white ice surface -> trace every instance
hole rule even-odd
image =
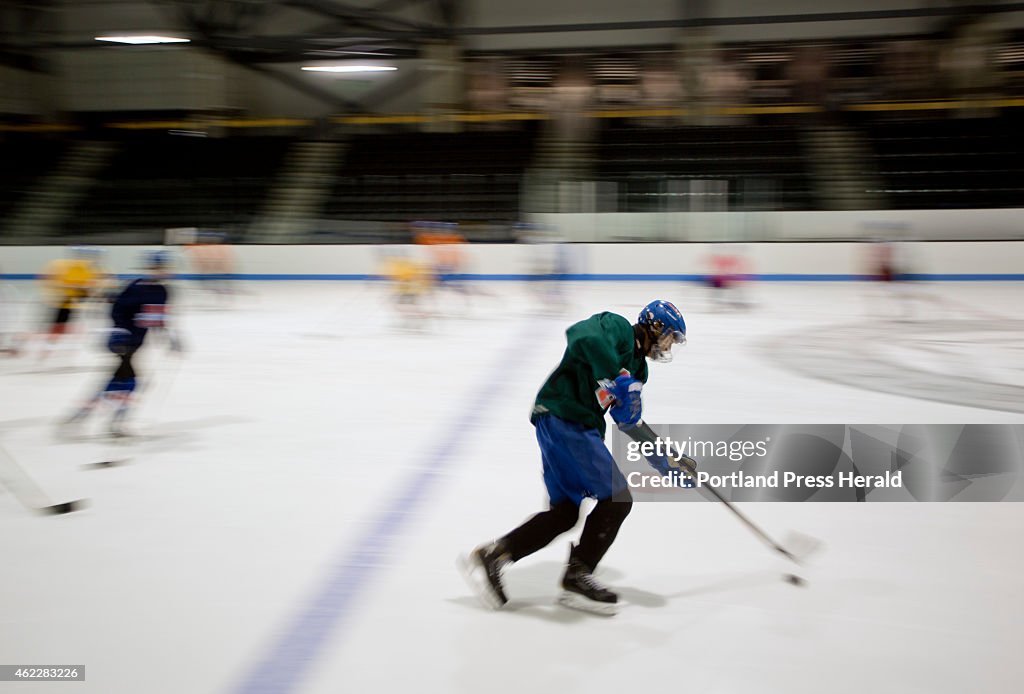
[[[539,315],[529,287],[496,282],[464,312],[457,296],[443,300],[446,317],[419,331],[400,330],[383,289],[369,283],[263,283],[250,284],[228,309],[189,286],[180,291],[180,328],[188,351],[178,362],[155,338],[140,355],[139,371],[151,379],[134,425],[152,438],[118,446],[102,441],[58,442],[52,424],[105,376],[110,361],[93,333],[69,338],[82,344],[38,361],[35,351],[0,362],[0,443],[55,501],[86,497],[88,508],[59,518],[31,515],[9,494],[0,492],[0,663],[86,664],[86,683],[0,683],[0,691],[181,694],[233,692],[304,605],[323,588],[333,563],[345,558],[424,465],[439,465],[441,480],[368,569],[356,603],[314,658],[295,692],[718,692],[1018,692],[1023,689],[1024,509],[1020,504],[747,504],[746,511],[777,536],[792,528],[824,539],[828,548],[805,573],[810,585],[796,589],[779,579],[786,567],[722,509],[712,504],[637,504],[602,567],[602,580],[618,588],[629,605],[613,620],[571,612],[552,604],[569,536],[508,570],[510,609],[496,614],[479,608],[454,569],[454,556],[507,530],[544,505],[539,458],[527,413],[537,388],[559,359],[567,323],[604,308],[631,316],[651,297],[674,298],[688,317],[689,344],[671,365],[654,365],[644,401],[649,420],[665,422],[1024,422],[1024,415],[904,397],[817,380],[779,369],[760,350],[766,341],[866,319],[877,333],[900,325],[880,322],[862,287],[841,284],[763,285],[751,290],[757,308],[747,312],[714,312],[698,288],[668,284],[589,283],[571,288],[571,308],[561,315]],[[1019,285],[966,283],[927,287],[933,297],[920,318],[1019,319]],[[1020,378],[1020,352],[980,337],[923,354],[918,364],[942,371],[954,360]],[[96,470],[88,463],[121,459],[124,464]],[[898,358],[915,362],[912,348],[900,344]]]

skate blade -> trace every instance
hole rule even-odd
[[[474,560],[472,555],[460,555],[457,559],[457,566],[465,581],[484,607],[493,610],[499,610],[504,606],[492,589],[483,566]]]
[[[558,599],[558,603],[566,607],[577,610],[603,616],[614,616],[620,611],[621,603],[604,603],[592,600],[571,591],[563,590]]]

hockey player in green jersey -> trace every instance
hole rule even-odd
[[[582,500],[589,497],[598,501],[585,522],[579,543],[573,546],[562,581],[561,604],[601,614],[616,614],[619,597],[592,578],[593,571],[611,545],[632,504],[626,481],[604,443],[606,411],[623,431],[630,431],[642,420],[641,390],[648,377],[647,359],[663,362],[671,361],[673,345],[686,344],[686,326],[681,312],[671,303],[657,300],[644,307],[635,325],[616,313],[602,312],[573,325],[566,331],[567,345],[563,358],[539,391],[531,414],[542,456],[544,482],[549,496],[549,507],[499,539],[479,547],[462,560],[463,572],[487,605],[500,609],[507,601],[501,577],[504,567],[541,549],[576,525]],[[652,466],[669,475],[668,460],[652,461]]]

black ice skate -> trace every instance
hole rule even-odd
[[[571,557],[562,581],[563,590],[557,601],[564,606],[579,610],[607,616],[611,616],[617,614],[619,610],[618,598],[617,594],[603,586],[593,577],[590,568],[577,559]]]
[[[477,548],[466,557],[460,557],[459,566],[467,582],[484,604],[491,609],[500,609],[508,602],[502,583],[501,572],[506,564],[510,563],[509,555],[499,540]]]

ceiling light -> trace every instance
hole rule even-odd
[[[347,65],[309,66],[305,66],[300,69],[306,71],[332,73],[352,73],[375,72],[394,71],[398,68],[391,66],[385,66],[363,65],[349,64]]]
[[[95,37],[95,40],[116,43],[120,43],[136,45],[149,44],[184,43],[190,42],[190,39],[178,37],[174,37],[153,35],[129,35],[125,36],[103,36]]]

